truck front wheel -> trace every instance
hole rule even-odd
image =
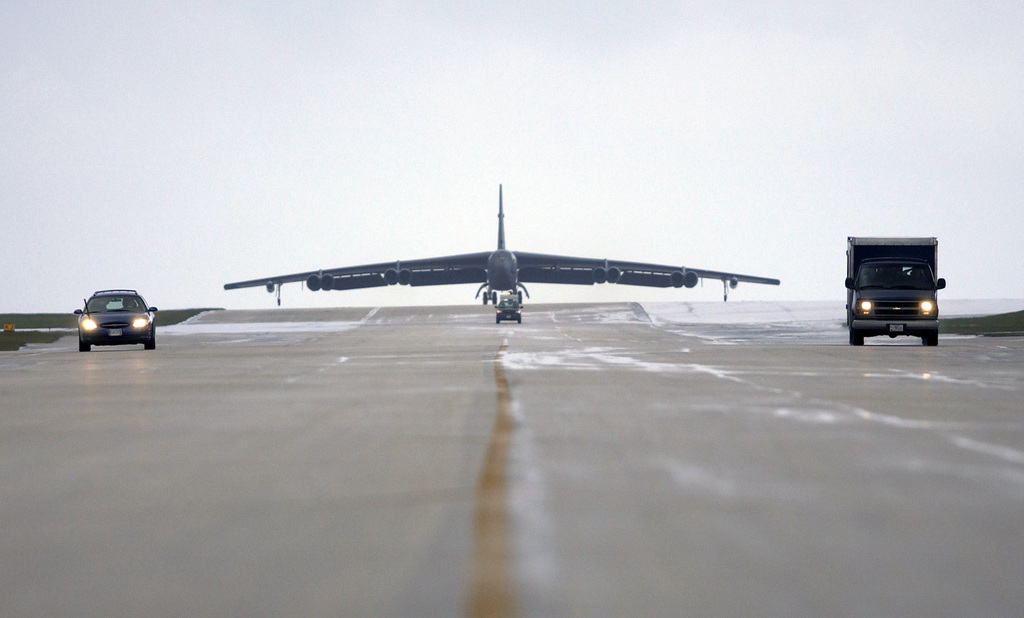
[[[849,335],[850,345],[857,346],[864,346],[864,335],[857,333],[854,329],[850,328]]]
[[[927,334],[922,336],[922,341],[923,345],[928,346],[938,346],[938,333],[934,333],[932,334]]]

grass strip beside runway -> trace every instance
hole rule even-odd
[[[1024,311],[994,315],[962,318],[946,318],[940,319],[940,333],[949,334],[996,336],[1024,336]]]

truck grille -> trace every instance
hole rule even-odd
[[[875,301],[873,310],[875,316],[888,318],[911,318],[920,316],[920,306],[919,301]]]

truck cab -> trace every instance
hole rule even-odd
[[[863,346],[865,337],[880,336],[919,336],[925,346],[938,346],[938,316],[937,291],[945,288],[946,282],[941,278],[936,279],[929,260],[904,257],[880,257],[861,260],[854,275],[846,278],[846,287],[850,293],[848,317],[850,345]]]

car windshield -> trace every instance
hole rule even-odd
[[[128,312],[143,311],[145,307],[138,297],[132,296],[103,296],[91,298],[87,304],[87,312],[107,312],[124,311]]]
[[[931,269],[927,265],[915,264],[879,264],[875,265],[865,265],[860,268],[858,281],[860,288],[905,289],[926,290],[934,289],[935,284]]]

